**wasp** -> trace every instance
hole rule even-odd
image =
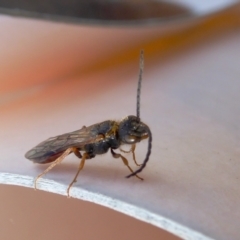
[[[140,120],[140,97],[142,77],[144,62],[144,53],[141,49],[140,56],[140,67],[137,91],[137,109],[136,116],[130,115],[119,121],[108,120],[86,127],[85,126],[78,130],[54,137],[52,137],[42,142],[30,150],[24,156],[35,163],[43,164],[47,163],[51,163],[47,169],[39,175],[38,175],[34,181],[34,188],[37,189],[37,181],[54,167],[63,161],[65,157],[71,153],[74,153],[77,157],[81,159],[76,175],[68,187],[67,192],[68,198],[70,195],[70,189],[77,180],[78,175],[83,168],[86,160],[94,158],[97,155],[107,153],[110,148],[111,153],[114,158],[120,158],[130,171],[132,173],[125,177],[128,178],[135,176],[142,181],[144,179],[137,175],[144,169],[149,159],[151,153],[152,139],[152,134],[149,127]],[[138,164],[135,157],[135,152],[136,144],[142,140],[148,138],[148,148],[145,159],[142,164]],[[134,162],[139,168],[134,172],[130,166],[127,159],[121,154],[114,151],[119,148],[121,152],[128,153],[132,153]],[[130,151],[126,151],[120,148],[125,144],[131,145]]]

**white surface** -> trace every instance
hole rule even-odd
[[[136,209],[153,214],[168,221],[189,230],[185,239],[194,239],[196,232],[217,239],[239,239],[240,193],[239,185],[240,129],[239,125],[240,115],[240,83],[239,79],[240,73],[240,36],[237,32],[224,38],[191,48],[166,60],[151,60],[146,56],[146,60],[142,92],[141,113],[142,120],[150,126],[153,133],[153,151],[147,167],[140,175],[146,180],[142,182],[135,178],[129,179],[124,178],[129,172],[123,164],[107,154],[86,162],[86,166],[80,175],[73,191],[87,191],[95,196],[99,194],[107,199],[113,199],[125,206],[132,206]],[[0,147],[1,155],[0,172],[27,176],[28,183],[47,167],[34,164],[24,158],[25,152],[48,137],[79,129],[84,125],[88,125],[108,119],[120,119],[129,114],[135,114],[136,86],[138,71],[138,61],[131,64],[85,74],[80,74],[40,89],[33,95],[2,105],[0,109]],[[46,177],[60,184],[61,189],[66,188],[77,170],[78,160],[72,154],[58,167],[50,172]],[[146,153],[146,143],[140,143],[137,148],[137,160],[142,161]],[[167,228],[177,235],[173,228]],[[146,216],[144,221],[151,222]],[[132,168],[135,165],[130,161]]]
[[[208,240],[212,240],[211,239],[182,225],[171,220],[138,207],[118,200],[99,193],[96,193],[79,188],[73,188],[71,192],[71,196],[75,198],[94,203],[101,205],[135,218],[136,219],[143,221],[165,230],[171,233],[174,233],[175,235],[184,239]],[[33,182],[33,178],[27,176],[12,174],[8,174],[0,173],[0,183],[4,184],[21,186],[28,187],[32,188]],[[66,195],[66,186],[53,181],[46,179],[48,180],[40,180],[38,186],[39,189],[53,193],[59,194]]]

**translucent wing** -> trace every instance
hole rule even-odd
[[[55,159],[61,155],[64,151],[70,147],[74,147],[79,148],[80,151],[84,146],[86,144],[95,142],[99,137],[97,129],[97,124],[91,126],[87,127],[83,127],[82,129],[54,137],[52,137],[42,142],[32,149],[28,151],[25,155],[26,158],[34,162],[39,163],[46,163],[54,161]]]

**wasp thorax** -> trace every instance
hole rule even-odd
[[[133,144],[139,142],[144,139],[148,137],[148,127],[146,124],[142,123],[138,117],[134,116],[128,116],[121,121],[119,125],[119,130],[118,132],[121,142],[128,144]]]

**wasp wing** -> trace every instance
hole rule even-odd
[[[55,159],[61,155],[64,151],[70,147],[75,147],[81,150],[86,144],[93,143],[97,140],[99,136],[97,131],[96,124],[93,125],[88,127],[84,127],[79,130],[61,135],[54,137],[52,137],[42,142],[32,149],[28,151],[25,155],[26,158],[34,162],[39,163],[46,163],[54,161]]]

